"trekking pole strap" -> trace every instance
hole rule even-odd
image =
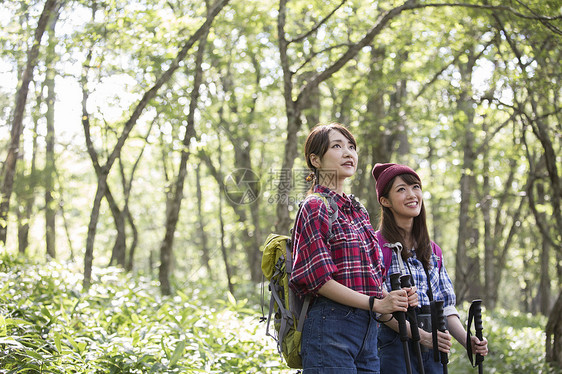
[[[408,337],[406,321],[406,312],[394,312],[393,315],[397,319],[399,326],[399,331],[400,339],[402,342],[407,373],[411,374],[412,372],[408,343],[409,338]],[[394,273],[390,275],[391,287],[392,290],[400,290],[401,288],[400,280],[401,274],[399,273]]]
[[[421,350],[419,329],[418,325],[417,314],[414,308],[409,306],[406,316],[410,323],[410,329],[414,351],[416,357],[418,361],[419,374],[425,374],[425,371],[423,362],[423,358]],[[405,274],[400,277],[400,283],[402,288],[409,288],[413,286],[411,280],[411,275]]]
[[[469,309],[467,325],[467,334],[466,347],[468,356],[472,366],[474,367],[478,366],[480,371],[482,371],[482,362],[484,361],[484,357],[480,354],[476,354],[476,359],[474,360],[472,349],[471,336],[471,329],[472,321],[474,321],[475,331],[476,336],[479,340],[483,339],[482,329],[483,331],[482,321],[481,306],[482,300],[478,299],[477,300],[473,300]]]
[[[445,332],[446,330],[446,318],[443,312],[443,308],[444,300],[431,301],[432,336],[433,338],[433,349],[434,359],[435,363],[440,361],[443,366],[443,373],[447,374],[448,370],[447,366],[448,362],[448,354],[444,352],[438,351],[438,341],[437,337],[438,331]]]

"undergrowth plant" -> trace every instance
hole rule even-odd
[[[184,290],[178,290],[174,297],[162,297],[156,282],[127,274],[116,268],[95,269],[98,278],[87,292],[82,292],[79,271],[68,264],[62,265],[52,261],[47,264],[34,264],[26,259],[2,255],[0,264],[0,373],[251,373],[269,373],[280,372],[280,363],[273,344],[264,336],[257,312],[224,291],[187,285]]]
[[[272,338],[265,336],[265,323],[259,323],[262,312],[260,306],[261,288],[247,285],[237,288],[243,297],[236,298],[212,282],[185,283],[177,287],[174,297],[162,297],[156,281],[126,273],[116,268],[95,269],[96,278],[88,292],[81,289],[82,279],[79,266],[54,262],[36,264],[25,258],[3,254],[0,259],[0,373],[295,373],[286,368],[280,359]],[[547,369],[544,363],[544,332],[545,318],[501,310],[490,313],[484,310],[484,331],[489,341],[490,353],[484,362],[486,373],[555,373],[555,369]],[[450,356],[450,373],[475,373],[460,345],[456,344]],[[463,305],[458,309],[467,310],[469,305]]]

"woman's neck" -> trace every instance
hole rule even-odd
[[[397,220],[396,223],[401,230],[405,243],[404,243],[408,248],[409,249],[413,247],[414,245],[414,238],[412,237],[413,219],[405,219],[403,220]]]
[[[323,175],[321,173],[319,184],[325,187],[330,189],[335,192],[341,196],[343,196],[343,194],[344,180],[340,180],[336,178],[333,174]]]

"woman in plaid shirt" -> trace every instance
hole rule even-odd
[[[330,214],[335,212],[323,200],[313,195],[305,199],[295,224],[293,251],[294,263],[290,281],[293,288],[302,296],[311,294],[316,296],[309,310],[304,324],[301,355],[305,374],[379,373],[379,361],[377,353],[377,336],[379,324],[374,319],[374,312],[381,314],[381,320],[388,320],[392,311],[406,311],[408,306],[417,306],[417,295],[415,288],[388,292],[384,291],[382,273],[382,255],[366,211],[353,197],[343,192],[344,181],[355,174],[358,160],[354,136],[341,124],[318,125],[310,133],[305,144],[305,158],[310,169],[313,182],[312,192],[323,195],[326,200],[337,204],[338,219],[330,226]]]
[[[429,294],[435,300],[444,300],[443,310],[447,320],[448,332],[438,332],[438,345],[440,351],[449,353],[451,346],[451,335],[464,346],[467,334],[461,322],[455,306],[456,298],[451,280],[445,268],[431,248],[435,244],[430,240],[426,222],[426,216],[423,198],[421,180],[416,172],[408,166],[398,164],[387,163],[375,165],[372,173],[376,181],[376,190],[381,209],[380,233],[386,242],[391,243],[401,242],[402,248],[402,258],[405,265],[403,270],[412,276],[413,282],[416,286],[421,310],[427,310],[430,304]],[[403,346],[398,333],[398,323],[394,319],[381,326],[378,343],[381,362],[381,373],[394,374],[406,373],[406,369]],[[420,343],[426,348],[422,354],[425,374],[443,373],[442,363],[433,361],[432,334],[420,329]],[[488,351],[486,338],[481,341],[475,336],[471,336],[472,351],[485,356]],[[389,274],[401,272],[397,253],[393,250],[391,264],[385,264]],[[418,363],[410,343],[410,358],[413,373],[417,373]],[[391,290],[389,278],[387,279],[386,288]],[[429,274],[431,289],[429,288],[426,274]],[[411,338],[411,333],[408,327],[408,333]]]

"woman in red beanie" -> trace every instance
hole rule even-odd
[[[438,346],[440,351],[448,353],[451,347],[451,335],[465,346],[467,334],[461,322],[455,306],[456,298],[451,280],[442,262],[441,250],[429,237],[426,221],[426,214],[423,199],[421,179],[415,171],[405,165],[387,163],[374,165],[372,173],[376,181],[377,198],[381,206],[381,216],[380,229],[376,234],[380,245],[387,243],[401,243],[401,255],[404,265],[402,272],[396,250],[391,252],[392,256],[384,256],[384,260],[391,262],[384,264],[388,274],[404,272],[410,274],[417,289],[420,307],[416,309],[419,317],[427,315],[431,299],[445,301],[443,310],[447,320],[448,332],[438,332]],[[378,343],[382,374],[394,374],[407,373],[403,346],[398,333],[398,323],[394,319],[381,326]],[[431,330],[425,331],[420,328],[420,342],[425,348],[422,354],[425,374],[439,374],[443,372],[442,364],[433,360]],[[487,342],[485,338],[481,341],[473,335],[471,339],[473,352],[484,355],[488,353]],[[412,372],[417,373],[418,364],[414,354],[413,346],[410,342],[409,347]],[[391,289],[389,276],[385,284],[387,289]],[[411,332],[408,328],[408,334],[411,338]]]

